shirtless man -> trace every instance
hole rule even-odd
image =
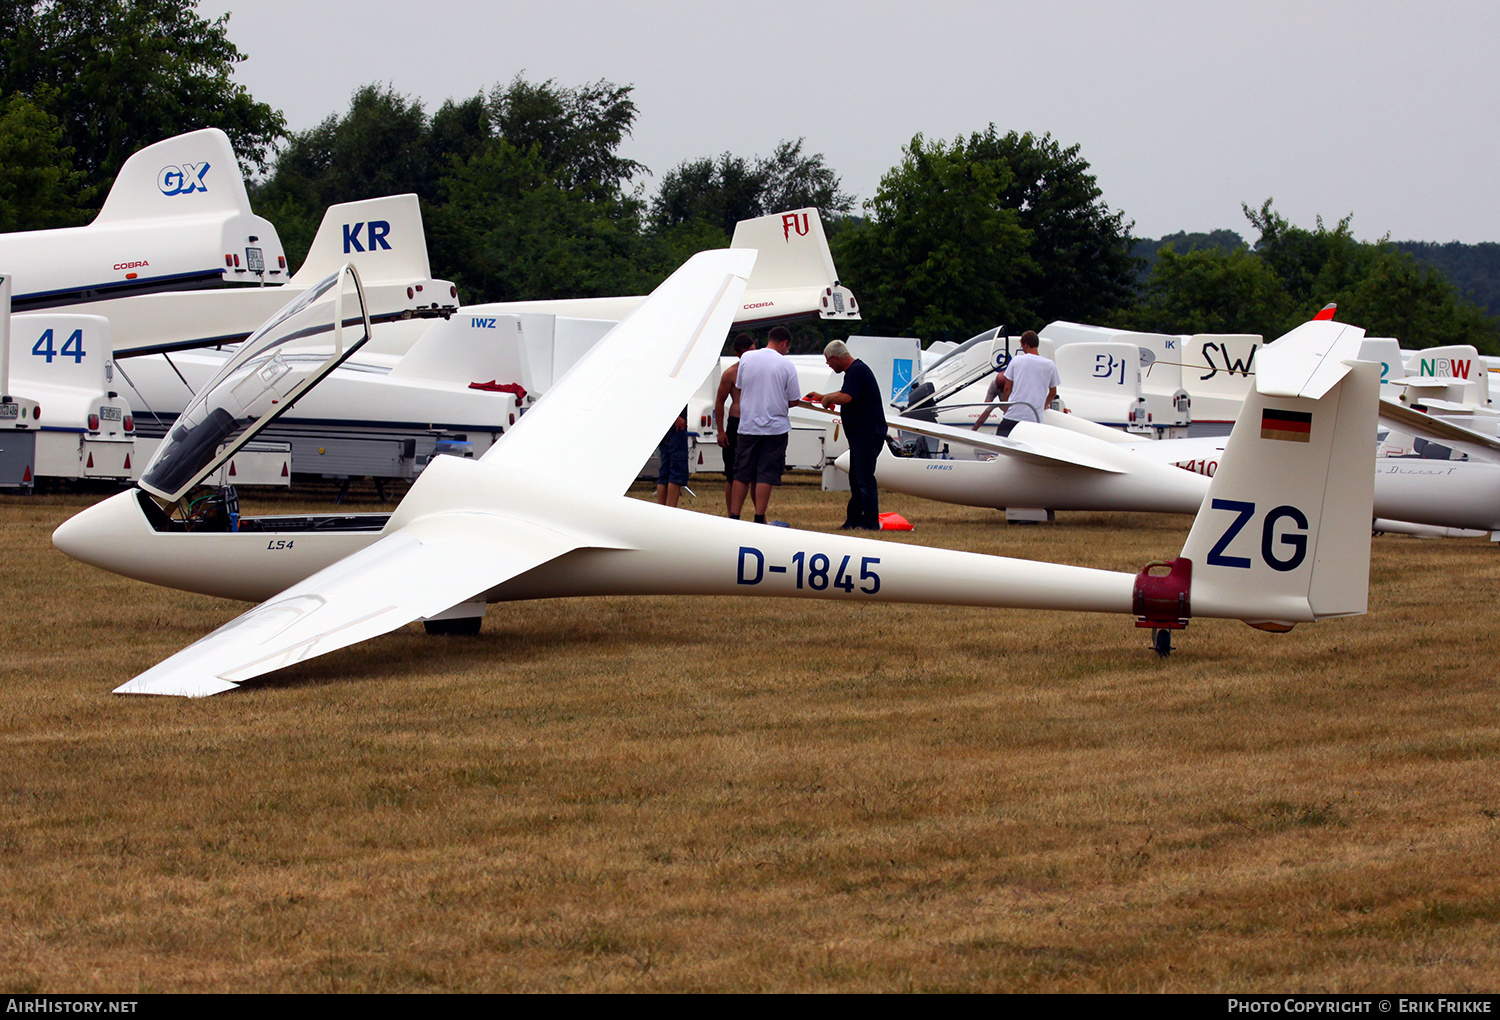
[[[717,424],[717,441],[723,452],[724,472],[726,477],[725,490],[726,509],[732,506],[733,477],[740,409],[741,391],[737,384],[739,365],[738,361],[726,369],[721,376],[714,411],[714,419]],[[735,337],[732,343],[732,349],[737,359],[755,346],[750,334],[742,333]],[[726,400],[729,404],[726,418]]]

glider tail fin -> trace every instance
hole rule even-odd
[[[1340,360],[1297,385],[1262,370],[1244,405],[1181,556],[1191,563],[1191,615],[1239,619],[1264,629],[1285,630],[1297,622],[1364,613],[1367,607],[1373,491],[1373,459],[1378,403],[1379,364]]]
[[[403,194],[334,205],[327,208],[304,261],[292,281],[310,284],[347,263],[355,265],[367,286],[389,281],[425,280],[431,276],[425,232],[418,198],[412,194]]]

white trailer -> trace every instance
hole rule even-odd
[[[5,431],[0,485],[28,489],[43,479],[129,479],[136,467],[134,424],[130,403],[115,390],[108,320],[98,316],[44,312],[7,316],[6,360],[1,380],[0,425]]]

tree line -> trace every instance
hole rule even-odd
[[[949,140],[914,137],[861,208],[822,157],[796,138],[761,156],[705,155],[666,170],[648,192],[649,170],[619,153],[638,116],[631,87],[601,80],[574,86],[515,78],[431,111],[390,85],[365,85],[346,108],[305,132],[288,132],[284,117],[231,81],[231,71],[244,57],[228,38],[228,16],[205,21],[193,0],[0,0],[0,230],[40,229],[89,222],[124,160],[138,148],[171,135],[211,125],[227,131],[245,167],[255,210],[275,223],[294,265],[305,253],[327,205],[407,191],[420,195],[434,272],[459,284],[465,302],[643,293],[698,249],[727,245],[737,220],[808,204],[821,208],[841,280],[857,294],[865,320],[836,331],[960,340],[1000,323],[1020,331],[1060,318],[1155,332],[1285,332],[1334,300],[1341,319],[1415,347],[1464,342],[1500,354],[1500,324],[1475,298],[1486,279],[1500,279],[1500,245],[1477,246],[1488,261],[1468,260],[1455,247],[1358,241],[1347,216],[1333,225],[1293,226],[1267,201],[1243,209],[1256,239],[1248,244],[1231,230],[1150,240],[1135,238],[1123,211],[1110,209],[1078,145],[994,126]]]

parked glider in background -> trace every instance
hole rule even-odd
[[[904,417],[890,419],[894,428],[977,448],[993,458],[986,460],[940,460],[917,457],[881,457],[876,469],[880,487],[946,502],[985,507],[1035,507],[1056,510],[1101,510],[1192,513],[1197,511],[1208,486],[1205,479],[1183,469],[1192,458],[1208,450],[1217,463],[1226,438],[1146,440],[1070,415],[1048,410],[1040,423],[1019,421],[1003,436]],[[1339,323],[1312,320],[1262,350],[1261,357],[1274,350],[1283,362],[1314,360],[1339,364],[1357,358],[1362,331]],[[1369,454],[1373,461],[1373,431]]]
[[[877,467],[877,480],[883,488],[945,502],[993,508],[1034,507],[1049,509],[1195,513],[1224,459],[1227,438],[1210,436],[1148,441],[1059,412],[1046,411],[1042,424],[1021,422],[1005,437],[901,417],[890,419],[894,428],[976,448],[988,459],[964,460],[882,457]],[[1384,399],[1379,404],[1379,424],[1440,444],[1469,457],[1470,461],[1408,458],[1372,458],[1374,526],[1378,530],[1433,536],[1435,529],[1500,532],[1500,440]],[[1358,357],[1363,332],[1323,316],[1291,332],[1263,351],[1305,348],[1341,359]]]
[[[263,603],[117,689],[121,692],[201,696],[225,691],[260,675],[426,618],[442,629],[476,630],[486,602],[607,594],[739,595],[1128,613],[1161,636],[1197,617],[1234,618],[1269,629],[1366,610],[1369,553],[1370,479],[1378,366],[1269,357],[1180,559],[1137,575],[756,525],[635,500],[624,495],[641,462],[717,357],[756,259],[752,250],[702,252],[683,266],[604,339],[480,461],[437,457],[390,517],[243,518],[218,497],[189,504],[195,459],[206,468],[243,433],[357,345],[329,328],[326,308],[336,297],[355,305],[345,272],[328,281],[316,303],[285,310],[188,412],[137,488],[101,502],[58,527],[53,542],[65,553],[132,578]],[[1284,436],[1266,424],[1294,420],[1296,436]],[[561,445],[583,452],[565,460],[554,455]],[[324,307],[322,332],[310,316]],[[168,518],[174,500],[187,514]]]

